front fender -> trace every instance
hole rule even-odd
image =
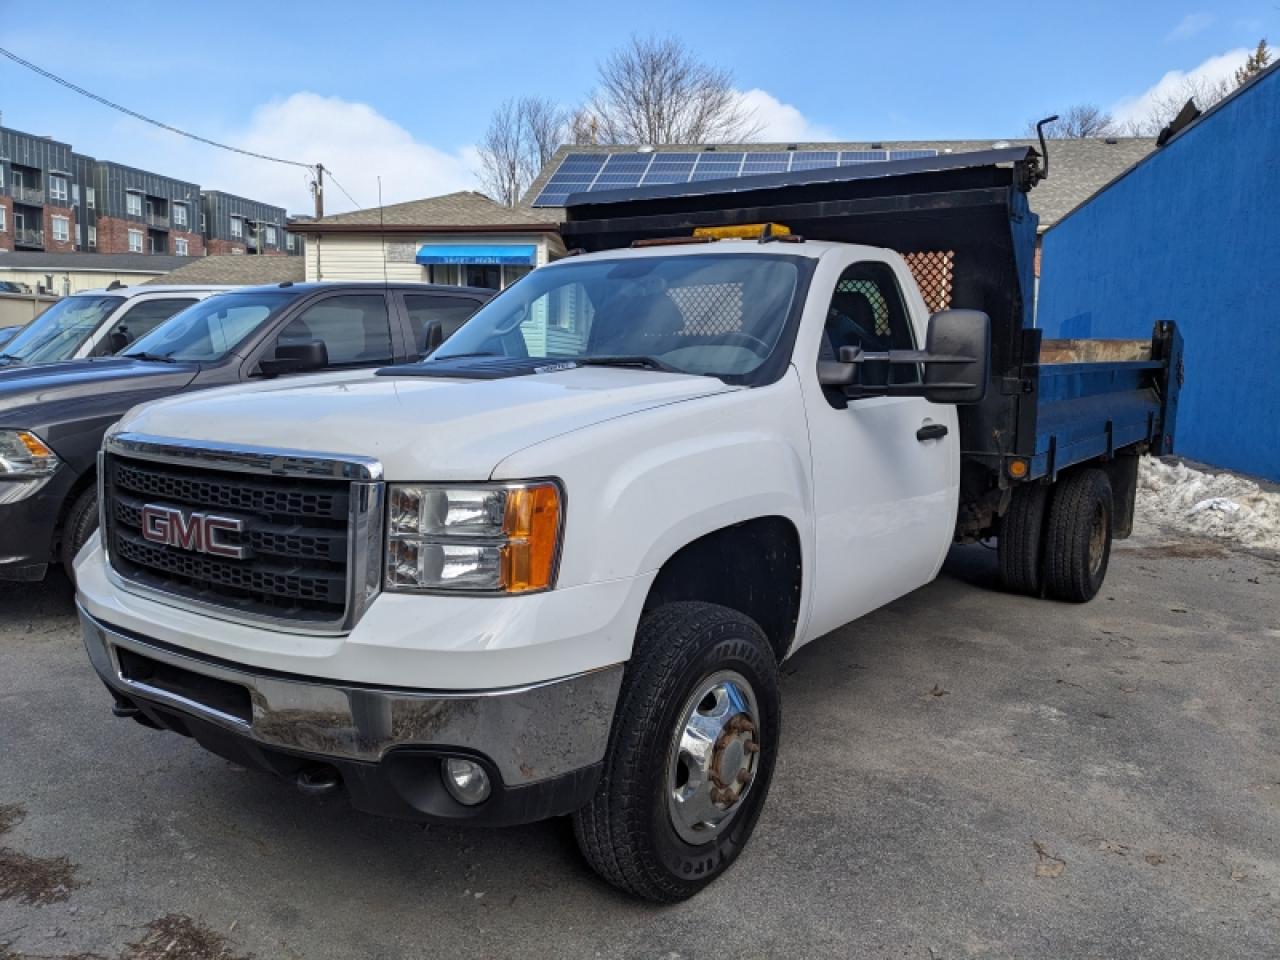
[[[773,385],[692,399],[606,421],[542,442],[508,457],[493,471],[495,480],[555,476],[563,481],[568,499],[558,584],[567,587],[652,573],[683,546],[715,530],[758,517],[781,516],[791,521],[799,533],[804,567],[802,609],[806,609],[813,545],[809,442],[798,382],[794,369]]]

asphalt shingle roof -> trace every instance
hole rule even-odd
[[[146,282],[152,284],[208,284],[259,285],[286,282],[300,282],[306,279],[304,258],[300,256],[234,255],[213,255],[197,258],[189,258],[186,264],[166,275]]]
[[[327,216],[319,220],[300,220],[290,222],[290,229],[299,232],[316,232],[326,225],[407,226],[415,227],[484,226],[529,226],[559,222],[558,218],[547,211],[518,207],[512,208],[501,205],[483,194],[472,191],[461,191],[445,195],[388,205],[380,209],[375,207]]]
[[[1057,139],[1048,141],[1050,176],[1031,191],[1029,197],[1030,206],[1040,217],[1040,230],[1045,230],[1123,172],[1155,150],[1155,138],[1120,137],[1088,139]],[[791,146],[800,151],[825,150],[912,150],[931,149],[954,154],[987,150],[998,144],[1004,146],[1027,145],[1039,148],[1038,141],[1027,139],[1004,140],[954,140],[773,143],[716,144],[716,152],[785,152]],[[608,153],[627,152],[628,147],[561,145],[526,192],[523,203],[528,205],[540,194],[545,183],[569,153]],[[529,208],[535,217],[558,221],[563,219],[563,208],[537,207]],[[700,152],[706,149],[705,145],[663,145],[656,152]]]

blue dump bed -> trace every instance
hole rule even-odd
[[[696,227],[778,222],[806,238],[873,245],[897,250],[907,260],[931,309],[966,308],[984,311],[992,320],[991,382],[982,402],[959,407],[961,434],[961,492],[957,536],[963,539],[987,535],[1008,506],[1014,486],[1054,479],[1062,469],[1095,460],[1111,471],[1113,485],[1121,489],[1136,482],[1136,452],[1171,453],[1181,375],[1181,340],[1172,322],[1157,323],[1151,341],[1041,341],[1041,331],[1034,329],[1031,297],[1037,219],[1028,206],[1027,194],[1042,177],[1039,154],[1028,146],[892,162],[570,195],[561,232],[569,248],[593,251],[623,247],[642,240],[688,237]]]

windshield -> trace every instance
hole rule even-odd
[[[0,349],[0,363],[43,363],[69,359],[112,312],[125,301],[122,297],[92,296],[71,296],[58,301],[29,323]]]
[[[293,299],[290,293],[270,291],[216,294],[182,311],[130,346],[123,356],[195,362],[217,362],[234,350],[271,315]]]
[[[649,256],[624,259],[571,262],[533,271],[485,306],[431,356],[431,360],[468,355],[564,360],[600,358],[647,357],[680,372],[737,379],[752,373],[768,359],[783,334],[801,273],[795,257],[754,254],[703,254],[693,255]]]

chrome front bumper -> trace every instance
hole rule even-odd
[[[506,786],[516,788],[575,773],[603,760],[623,672],[622,664],[524,687],[462,692],[423,691],[341,684],[278,673],[260,672],[182,652],[104,624],[79,607],[84,642],[94,668],[111,689],[128,700],[154,704],[217,727],[266,748],[337,761],[376,763],[398,748],[423,747],[478,753],[492,762]],[[229,711],[219,696],[204,696],[199,678],[207,678],[248,691],[245,711]],[[122,661],[121,650],[176,669],[153,683]]]

